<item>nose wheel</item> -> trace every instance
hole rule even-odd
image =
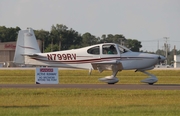
[[[156,76],[145,71],[140,71],[143,73],[149,76],[148,78],[141,80],[141,82],[145,83],[149,83],[147,84],[152,85],[158,81],[157,77]]]

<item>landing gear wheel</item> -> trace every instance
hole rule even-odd
[[[145,83],[149,83],[147,84],[152,85],[158,81],[157,77],[156,76],[149,73],[145,71],[140,71],[143,73],[149,76],[149,77],[143,80],[141,80],[141,82]]]
[[[107,83],[110,85],[116,84],[114,83]]]
[[[148,83],[149,85],[153,85],[155,83]]]
[[[111,84],[111,85],[116,83],[120,80],[116,77],[110,76],[106,76],[106,77],[101,78],[98,80],[106,83],[109,84]]]

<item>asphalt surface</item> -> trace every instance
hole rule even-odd
[[[113,89],[130,90],[180,90],[180,84],[156,84],[152,85],[144,84],[116,84],[112,85],[104,84],[0,84],[0,88],[2,89],[3,88],[32,88],[36,89],[37,88],[60,88],[58,89],[65,88],[71,88],[88,89]]]

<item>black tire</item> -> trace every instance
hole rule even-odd
[[[116,83],[107,83],[110,85],[114,84]]]
[[[148,83],[149,85],[153,85],[155,83]]]

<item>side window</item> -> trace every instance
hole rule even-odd
[[[93,47],[87,50],[88,53],[91,54],[99,55],[100,54],[100,50],[99,46],[95,46],[97,47]]]
[[[103,45],[102,50],[103,50],[102,53],[105,54],[117,54],[117,51],[115,46],[113,45]]]

